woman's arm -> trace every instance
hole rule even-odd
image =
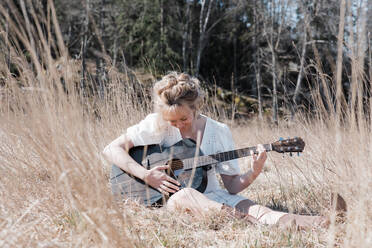
[[[258,147],[259,155],[252,154],[252,156],[251,169],[247,172],[245,174],[239,175],[227,175],[221,174],[221,177],[225,187],[228,191],[229,193],[234,194],[241,192],[243,190],[249,186],[258,176],[261,172],[267,157],[266,151],[262,145],[258,145]]]
[[[128,151],[134,146],[132,141],[124,134],[117,138],[104,148],[103,153],[104,157],[111,163],[117,166],[128,173],[142,180],[144,180],[145,175],[147,170],[143,167],[139,165],[136,161],[129,156]]]
[[[104,148],[103,153],[104,157],[111,163],[114,164],[126,172],[140,179],[161,192],[167,195],[169,191],[173,193],[180,189],[175,185],[180,185],[177,181],[161,171],[168,169],[168,166],[157,166],[149,170],[140,165],[132,158],[130,156],[128,152],[134,145],[132,141],[124,133]]]

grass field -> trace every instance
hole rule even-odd
[[[50,76],[38,89],[20,89],[17,85],[2,90],[0,129],[1,142],[0,147],[0,247],[7,247],[125,247],[129,246],[146,247],[331,247],[368,247],[372,244],[371,177],[371,164],[372,136],[365,124],[360,126],[346,125],[338,128],[333,118],[308,121],[300,117],[294,122],[280,122],[278,128],[253,119],[237,125],[226,119],[221,120],[230,123],[237,147],[273,142],[279,137],[301,136],[307,144],[302,155],[293,157],[270,153],[264,172],[242,194],[259,203],[276,209],[305,214],[318,214],[331,216],[332,223],[329,229],[318,229],[306,231],[283,230],[275,226],[256,226],[220,213],[213,213],[203,218],[197,218],[185,213],[169,213],[162,209],[150,210],[132,203],[116,203],[112,198],[108,181],[110,166],[102,157],[101,152],[105,145],[131,125],[146,115],[148,104],[142,104],[130,90],[112,75],[116,93],[94,102],[77,94],[67,95],[51,87]],[[332,191],[339,191],[347,202],[349,209],[344,223],[335,224],[329,196]],[[249,158],[239,160],[242,171],[247,170]],[[210,108],[206,113],[217,118]]]

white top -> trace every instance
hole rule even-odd
[[[163,121],[160,115],[156,113],[152,113],[139,123],[128,128],[126,134],[131,140],[135,146],[140,146],[154,144],[160,144],[164,146],[170,146],[182,140],[182,136],[178,128],[172,126]],[[231,132],[229,128],[226,124],[217,121],[205,116],[207,119],[200,149],[204,155],[208,155],[226,151],[234,150],[235,147]],[[240,169],[237,160],[232,160],[220,163],[208,171],[208,184],[205,193],[208,193],[217,190],[221,188],[216,177],[216,172],[227,175],[235,175],[240,174]]]

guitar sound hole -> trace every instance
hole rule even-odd
[[[167,163],[167,165],[170,165],[171,170],[174,171],[178,170],[183,169],[183,162],[181,160],[177,159],[171,159],[173,160],[169,160]]]

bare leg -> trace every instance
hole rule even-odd
[[[221,210],[237,218],[245,219],[251,223],[257,223],[256,219],[248,214],[241,212],[238,210],[230,207],[211,200],[201,193],[191,188],[184,188],[171,196],[166,205],[167,209],[172,210],[184,210],[193,213],[194,215],[205,216],[210,210],[221,211]]]
[[[271,210],[270,208],[259,205],[248,199],[239,202],[234,209],[211,200],[201,193],[194,189],[190,188],[184,188],[171,196],[166,205],[167,209],[172,211],[179,210],[183,210],[199,216],[204,216],[211,211],[219,211],[224,210],[232,214],[236,217],[245,218],[251,223],[274,224],[278,224],[284,227],[289,227],[293,225],[300,229],[310,228],[316,226],[323,226],[328,225],[326,218],[319,216],[310,216],[290,214],[283,212]]]
[[[279,226],[287,228],[288,227],[294,226],[299,229],[306,229],[318,226],[321,227],[326,227],[330,224],[328,218],[321,216],[312,216],[292,214],[273,210],[267,207],[259,205],[247,199],[248,200],[244,200],[237,204],[236,208],[240,211],[248,214],[256,218],[260,223],[265,224],[279,224]]]
[[[257,219],[260,223],[265,224],[274,224],[278,223],[278,220],[287,213],[282,212],[278,211],[275,211],[267,207],[259,205],[248,199],[247,199],[240,202],[236,205],[236,209],[242,212],[250,215]]]
[[[171,196],[166,205],[167,209],[172,210],[185,210],[190,212],[196,215],[205,215],[208,211],[212,210],[219,211],[221,210],[223,205],[217,202],[213,201],[209,199],[204,195],[198,191],[192,188],[184,188]]]

